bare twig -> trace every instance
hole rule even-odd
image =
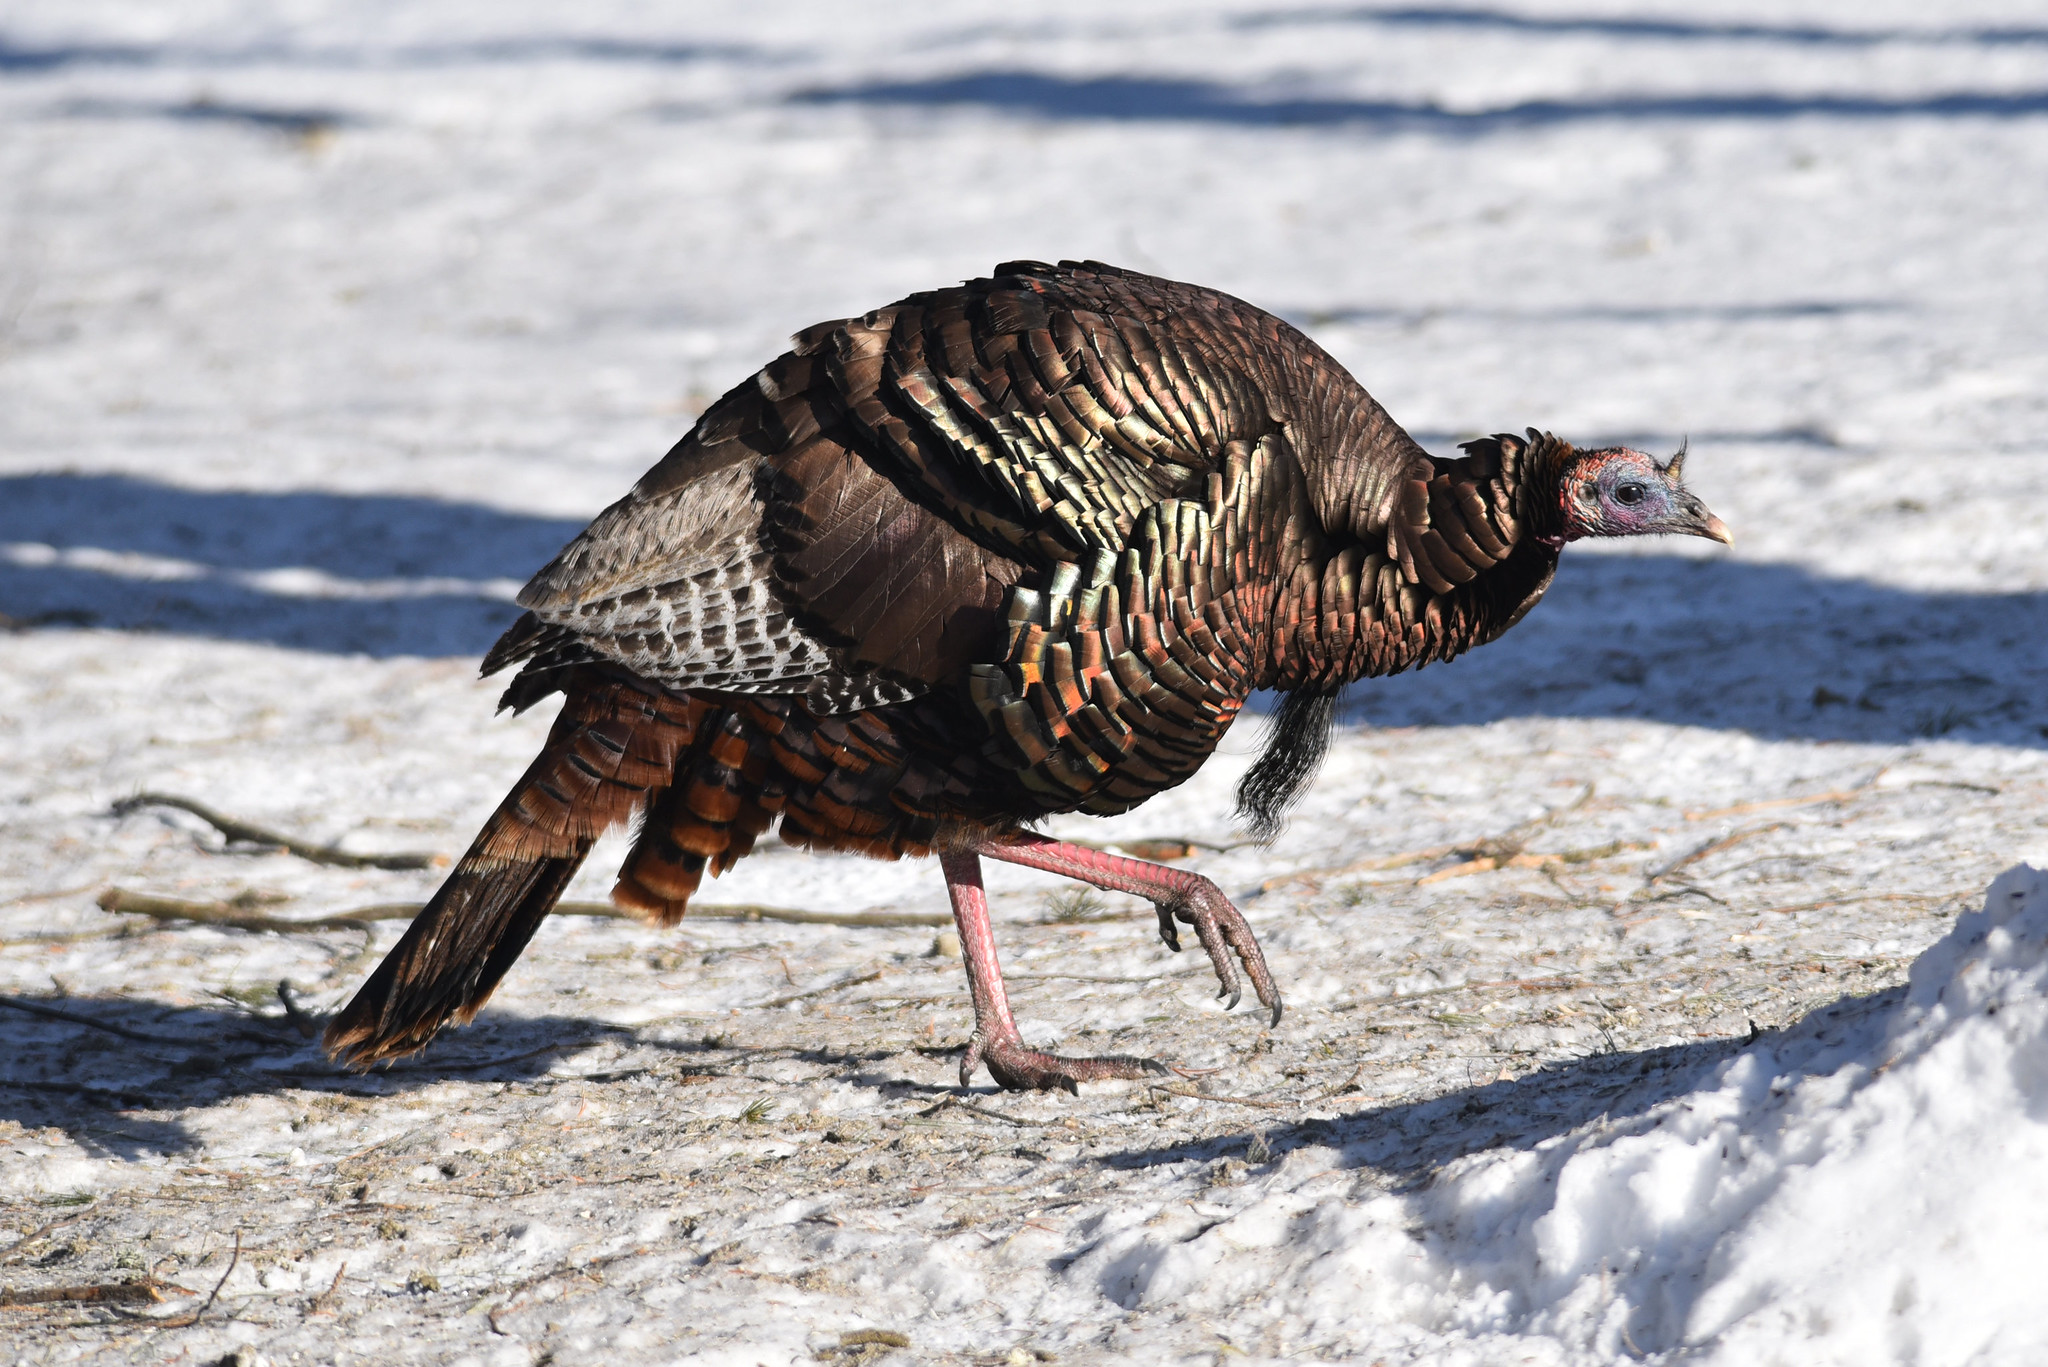
[[[8,995],[0,995],[0,1005],[28,1014],[85,1026],[112,1034],[133,1041],[152,1045],[186,1043],[182,1041],[166,1040],[88,1016],[34,1003]]]
[[[35,893],[23,894],[0,903],[0,907],[16,906],[57,899],[74,895],[91,890],[93,883],[88,883],[78,886]]]
[[[1026,1120],[1004,1114],[949,1094],[935,1104],[915,1113],[919,1118],[931,1118],[944,1111],[954,1109],[966,1111],[985,1118],[1018,1127],[1033,1128],[1042,1128],[1044,1122]],[[964,1190],[961,1194],[976,1194]]]
[[[1156,914],[1153,905],[1142,902],[1135,906],[1115,907],[1103,911],[1071,916],[1053,916],[1014,923],[1021,926],[1063,928],[1117,922],[1152,921]]]
[[[92,1212],[92,1206],[49,1221],[19,1238],[4,1257],[0,1257],[0,1266],[15,1264],[27,1260],[24,1250],[57,1228],[83,1218]]]
[[[307,1011],[294,999],[296,990],[288,980],[281,979],[277,986],[277,995],[288,1019],[302,1038],[310,1039],[319,1032],[320,1024],[319,1018]]]
[[[888,1004],[889,1009],[899,1009],[907,1006],[957,1003],[960,999],[959,992],[931,994],[912,994],[882,993],[850,1000],[836,1005],[847,1007]]]
[[[761,921],[863,928],[918,927],[945,927],[954,924],[951,914],[882,912],[836,913],[750,905],[718,906],[693,906],[688,914],[691,918],[748,922]],[[609,908],[604,912],[580,909],[607,904],[577,904],[557,905],[558,912],[574,907],[568,914],[600,915],[628,915]]]
[[[1503,868],[1519,868],[1555,872],[1568,866],[1593,862],[1628,851],[1652,848],[1649,842],[1617,840],[1600,845],[1551,853],[1517,853],[1505,856],[1498,854],[1485,855],[1435,871],[1415,881],[1418,886]]]
[[[1207,974],[1213,971],[1206,962],[1153,975],[1140,977],[1090,975],[1063,973],[1005,973],[1005,981],[1016,982],[1047,981],[1072,981],[1085,983],[1142,985],[1180,978]]]
[[[234,1250],[228,1265],[220,1279],[201,1305],[187,1315],[156,1321],[157,1326],[164,1328],[181,1328],[194,1326],[213,1305],[238,1264],[242,1249],[242,1237],[239,1229],[235,1236]]]
[[[1638,900],[1657,884],[1682,869],[1743,842],[1774,831],[1787,828],[1788,822],[1775,822],[1745,830],[1703,844],[1651,872],[1641,887],[1631,896],[1631,900]]]
[[[1344,1081],[1307,1099],[1311,1102],[1327,1100],[1355,1090],[1361,1090],[1357,1084],[1367,1065],[1361,1062]]]
[[[1890,766],[1882,766],[1860,783],[1848,788],[1807,795],[1740,803],[1722,808],[1684,812],[1685,821],[1698,821],[1765,810],[1773,810],[1846,801],[1863,795],[1872,790]]]
[[[503,1291],[503,1299],[486,1311],[486,1317],[494,1333],[503,1335],[507,1332],[497,1324],[497,1316],[513,1310],[518,1299],[529,1291],[552,1281],[566,1277],[581,1277],[603,1285],[601,1271],[619,1263],[647,1255],[648,1250],[643,1246],[627,1251],[592,1259],[579,1265],[562,1267],[527,1278]],[[500,1292],[486,1294],[486,1300]]]
[[[310,842],[229,816],[197,801],[177,795],[143,792],[115,803],[112,810],[117,817],[151,806],[171,807],[192,814],[218,829],[230,844],[241,843],[270,847],[319,864],[348,868],[374,868],[392,870],[417,870],[443,866],[448,862],[445,856],[424,853],[356,854],[334,846]]]
[[[1453,855],[1465,856],[1463,864],[1424,877],[1423,882],[1494,869],[1523,856],[1528,836],[1584,805],[1595,793],[1594,785],[1586,784],[1575,799],[1524,821],[1497,836],[1430,847],[1398,854],[1353,861],[1342,866],[1299,871],[1266,880],[1259,886],[1262,893],[1293,883],[1352,873],[1393,869]],[[1539,868],[1545,857],[1536,857]]]
[[[1154,1085],[1149,1089],[1156,1093],[1208,1101],[1243,1105],[1260,1109],[1273,1110],[1286,1109],[1289,1103],[1275,1102],[1252,1098],[1204,1093],[1189,1087],[1170,1085]]]
[[[1936,894],[1876,893],[1850,894],[1804,903],[1761,908],[1759,914],[1786,914],[1865,902],[1935,903],[1974,898],[1977,894],[1975,890]]]
[[[1455,844],[1447,844],[1409,851],[1393,855],[1356,860],[1341,866],[1297,871],[1265,880],[1259,887],[1262,894],[1292,883],[1351,873],[1387,870],[1423,862],[1461,852],[1466,847]]]
[[[874,981],[884,976],[882,969],[841,979],[819,987],[790,994],[757,1004],[750,1009],[762,1010],[778,1008],[799,1001],[823,995],[839,989]]]
[[[330,1315],[334,1313],[333,1304],[338,1295],[343,1278],[349,1265],[345,1261],[340,1264],[328,1289],[315,1297],[308,1307],[307,1313],[309,1317]]]
[[[1560,975],[1551,977],[1509,979],[1461,983],[1410,993],[1371,997],[1329,1008],[1341,1012],[1377,1006],[1398,1005],[1450,994],[1509,988],[1528,993],[1587,989],[1609,990],[1659,981],[1661,978],[1639,979],[1623,983],[1605,984],[1584,978]]]
[[[1684,819],[1688,821],[1701,821],[1768,810],[1774,810],[1845,801],[1861,795],[1863,789],[1841,789],[1810,795],[1741,803],[1721,808],[1684,812]]]

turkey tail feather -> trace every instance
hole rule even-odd
[[[329,1054],[352,1067],[367,1067],[423,1048],[447,1021],[466,1024],[485,1003],[583,862],[581,852],[574,856],[515,862],[464,860],[410,926],[409,931],[326,1030],[322,1041]]]
[[[601,834],[631,819],[671,783],[677,759],[691,744],[710,707],[694,699],[654,695],[593,671],[580,671],[568,681],[567,700],[542,751],[483,827],[469,849],[402,939],[324,1033],[327,1052],[353,1066],[369,1065],[421,1049],[450,1019],[465,1024],[481,1009],[562,893]]]

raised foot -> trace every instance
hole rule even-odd
[[[1176,953],[1181,947],[1175,920],[1192,926],[1211,960],[1221,986],[1219,998],[1228,998],[1226,1010],[1235,1008],[1241,999],[1242,989],[1231,952],[1242,962],[1259,1002],[1270,1010],[1271,1025],[1279,1025],[1284,1002],[1247,920],[1212,881],[1194,876],[1177,896],[1155,902],[1161,939]]]
[[[1131,1079],[1168,1074],[1168,1068],[1154,1060],[1130,1056],[1110,1056],[1071,1058],[1030,1050],[1014,1038],[990,1043],[976,1035],[969,1045],[960,1067],[961,1086],[969,1085],[976,1067],[984,1063],[997,1083],[1007,1090],[1062,1090],[1078,1095],[1078,1083],[1116,1079]]]

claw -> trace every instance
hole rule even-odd
[[[1165,1076],[1170,1072],[1165,1065],[1153,1059],[1130,1056],[1066,1057],[1030,1050],[1015,1040],[991,1044],[976,1053],[976,1043],[970,1043],[970,1053],[978,1062],[985,1062],[993,1079],[1006,1090],[1062,1090],[1078,1097],[1078,1082],[1114,1079],[1136,1079],[1149,1075]],[[963,1086],[970,1071],[963,1060]]]
[[[1174,923],[1173,908],[1169,903],[1160,903],[1155,906],[1157,914],[1161,939],[1171,951],[1178,953],[1181,949],[1177,928]]]
[[[1210,884],[1206,890],[1210,895],[1157,904],[1162,927],[1168,927],[1171,918],[1191,924],[1211,960],[1220,984],[1218,1000],[1227,1000],[1226,1010],[1234,1010],[1242,1001],[1243,983],[1236,965],[1241,961],[1261,1003],[1270,1008],[1272,1024],[1278,1025],[1282,1002],[1255,938],[1241,914]],[[1169,941],[1178,949],[1177,938]]]

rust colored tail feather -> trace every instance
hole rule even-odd
[[[467,1023],[483,1006],[602,834],[629,821],[670,784],[679,758],[696,740],[712,705],[693,699],[651,694],[594,671],[581,670],[568,681],[567,699],[542,751],[483,827],[469,849],[399,943],[324,1033],[329,1054],[360,1068],[423,1048],[446,1022]]]
[[[781,812],[786,793],[770,758],[771,735],[759,724],[765,715],[760,705],[736,698],[727,710],[704,721],[700,740],[679,764],[671,787],[653,802],[612,893],[614,902],[661,926],[677,925],[707,870],[715,878],[745,856]]]

